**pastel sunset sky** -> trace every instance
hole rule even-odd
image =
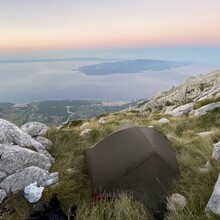
[[[72,51],[69,55],[74,55],[73,51],[85,50],[96,50],[126,48],[159,47],[198,47],[205,46],[220,47],[220,15],[219,11],[220,7],[220,0],[187,0],[183,1],[171,0],[108,0],[13,0],[2,0],[0,3],[0,54],[32,53],[42,51]]]

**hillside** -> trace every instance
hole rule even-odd
[[[151,99],[140,103],[132,108],[132,110],[154,112],[159,110],[160,111],[173,115],[172,112],[179,111],[177,112],[184,111],[184,113],[188,113],[195,109],[211,103],[220,101],[220,86],[219,88],[220,80],[220,70],[218,70],[207,74],[189,78],[183,82],[178,86],[174,87],[169,91],[163,92],[159,94]]]
[[[43,193],[42,201],[48,201],[55,192],[57,194],[64,212],[67,214],[72,204],[77,204],[77,220],[110,220],[138,219],[142,220],[147,219],[154,219],[152,215],[139,203],[128,196],[123,194],[111,200],[105,199],[95,202],[91,199],[91,184],[85,159],[85,149],[91,146],[101,140],[124,124],[133,124],[143,126],[153,126],[165,135],[168,139],[170,144],[176,155],[180,170],[180,177],[174,184],[170,192],[167,192],[167,196],[173,193],[178,193],[184,196],[187,200],[187,204],[185,208],[177,207],[176,211],[170,211],[166,213],[165,220],[207,219],[205,208],[213,191],[214,186],[218,177],[220,168],[220,162],[219,158],[213,156],[213,144],[219,143],[220,139],[220,113],[218,105],[219,90],[218,86],[220,74],[220,70],[212,73],[194,78],[188,79],[179,86],[148,101],[134,106],[126,111],[112,113],[105,115],[105,123],[100,123],[100,117],[95,117],[85,121],[89,123],[83,125],[81,120],[73,121],[60,129],[53,127],[47,132],[46,137],[52,141],[53,145],[50,152],[56,161],[50,172],[59,172],[60,176],[60,182],[50,187],[46,187]],[[15,194],[11,194],[8,198],[4,200],[0,207],[0,216],[4,211],[9,213],[4,215],[4,219],[9,220],[15,219],[20,220],[24,219],[32,211],[32,205],[25,200],[22,192]],[[174,109],[189,104],[193,107],[186,111],[180,111],[174,116],[173,112],[166,113],[170,110]],[[194,114],[193,111],[212,104],[212,108],[200,114]],[[220,216],[210,213],[210,219],[217,220]],[[81,135],[84,129],[89,129],[87,133]]]
[[[46,101],[27,103],[22,104],[6,103],[0,103],[0,118],[6,119],[19,126],[20,126],[30,121],[36,121],[48,124],[49,125],[58,125],[72,120],[81,119],[88,119],[99,115],[122,110],[137,102],[117,102],[89,100],[61,100],[63,101],[55,100],[49,100],[51,101]]]

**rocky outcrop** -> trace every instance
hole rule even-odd
[[[38,122],[29,122],[25,124],[20,127],[20,130],[24,132],[25,133],[29,134],[32,137],[41,136],[43,135],[48,131],[49,127],[42,123]]]
[[[207,112],[211,111],[216,108],[220,108],[220,102],[214,102],[216,103],[211,103],[204,106],[195,110],[191,111],[190,113],[195,116],[201,116],[207,114]]]
[[[48,172],[38,167],[34,166],[31,166],[24,169],[9,176],[3,180],[0,184],[0,188],[4,189],[7,193],[14,193],[23,190],[25,187],[26,186],[32,183],[36,182],[43,176],[48,176],[49,174]]]
[[[168,114],[174,116],[182,116],[183,114],[187,114],[189,112],[193,110],[193,103],[187,103],[189,104],[182,105],[178,107],[167,108],[167,109],[164,113],[164,114]]]
[[[49,170],[51,166],[50,159],[43,154],[42,154],[29,149],[22,148],[16,145],[12,145],[0,144],[0,153],[1,157],[0,162],[0,171],[5,173],[8,175],[12,174],[16,172],[25,168],[29,167],[30,165],[39,167],[40,168],[45,170]]]
[[[207,99],[215,99],[220,97],[220,86],[219,88],[220,80],[220,70],[206,74],[195,77],[191,77],[183,82],[177,87],[173,87],[170,91],[164,92],[154,97],[148,101],[144,101],[143,104],[139,103],[138,105],[131,108],[128,110],[134,110],[142,112],[152,112],[160,110],[167,113],[172,115],[179,116],[184,113],[187,113],[191,111],[193,106],[193,103]],[[188,105],[183,105],[184,102]]]
[[[50,155],[40,143],[35,140],[29,135],[20,130],[18,127],[10,122],[3,119],[0,119],[0,143],[5,144],[13,144],[18,145],[21,147],[32,149],[34,149],[40,153],[44,154],[46,156],[50,159],[51,162],[54,162],[54,158]]]
[[[54,159],[47,150],[51,148],[52,142],[44,137],[38,135],[46,131],[48,128],[45,124],[32,122],[29,124],[23,127],[27,129],[20,130],[17,126],[6,120],[0,119],[0,204],[6,196],[7,193],[13,193],[24,189],[25,186],[43,179],[48,181],[43,185],[47,186],[58,181],[59,179],[59,173],[49,173],[48,171],[51,167],[51,163],[54,162]],[[29,134],[33,135],[33,139]],[[36,125],[36,128],[33,126]],[[22,132],[24,131],[28,133]]]

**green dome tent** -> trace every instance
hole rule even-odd
[[[101,197],[105,196],[110,197],[118,192],[125,192],[132,195],[133,198],[143,203],[145,207],[154,212],[157,213],[161,211],[160,204],[168,194],[170,188],[174,179],[178,177],[179,169],[175,155],[170,146],[165,136],[154,128],[150,127],[145,127],[129,126],[129,125],[121,128],[117,131],[111,134],[90,148],[87,149],[86,153],[86,157],[90,176],[94,193]]]

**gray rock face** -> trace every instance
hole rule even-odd
[[[48,172],[38,167],[34,166],[30,166],[30,167],[24,169],[20,171],[9,176],[3,180],[0,184],[0,188],[4,189],[7,193],[11,193],[9,192],[15,193],[15,192],[23,190],[25,186],[38,181],[42,176],[46,177],[50,174]]]
[[[7,175],[5,172],[1,172],[0,170],[0,183],[5,177],[6,179]]]
[[[48,139],[44,137],[40,136],[39,135],[36,139],[37,142],[41,143],[43,147],[47,150],[50,150],[52,146],[52,142]]]
[[[22,148],[16,145],[8,145],[0,144],[0,156],[1,154],[0,161],[0,171],[5,173],[8,175],[12,174],[18,171],[28,167],[31,165],[36,166],[45,170],[49,170],[51,166],[51,164],[49,158],[42,154],[28,149]]]
[[[188,113],[193,110],[193,103],[187,103],[189,104],[182,105],[176,108],[169,110],[171,109],[167,109],[165,112],[165,114],[168,114],[174,116],[182,116],[184,114]]]
[[[220,175],[219,173],[218,179],[214,187],[213,193],[212,194],[205,209],[205,212],[211,211],[216,214],[220,215]]]
[[[25,124],[20,127],[20,130],[23,131],[23,132],[28,134],[32,137],[40,136],[45,134],[48,129],[49,129],[48,126],[42,123],[38,122],[29,122]]]
[[[220,108],[220,102],[214,102],[216,103],[211,103],[207,105],[203,106],[200,108],[192,111],[191,114],[193,114],[195,116],[201,116],[206,114],[207,112],[212,110],[216,108]]]
[[[0,119],[0,143],[5,144],[15,144],[20,146],[21,147],[27,148],[34,149],[41,153],[45,155],[49,158],[51,162],[54,162],[54,159],[52,157],[45,149],[42,145],[27,134],[21,131],[17,126],[10,122],[2,119]]]
[[[4,197],[5,199],[7,195],[5,190],[1,189],[0,190],[0,205],[4,199]]]

